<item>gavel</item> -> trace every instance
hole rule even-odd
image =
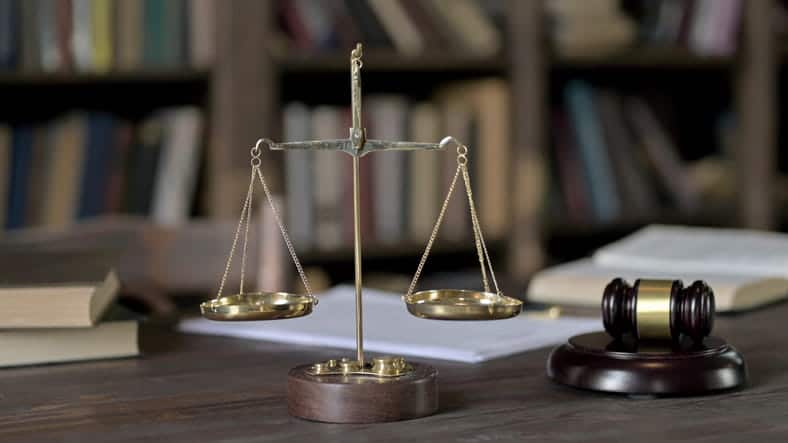
[[[670,340],[677,341],[684,335],[690,337],[696,344],[700,344],[710,333],[713,327],[715,308],[713,291],[705,282],[698,280],[685,288],[681,280],[659,280],[639,279],[632,285],[620,278],[616,278],[607,285],[604,291],[601,308],[605,330],[614,338],[619,339],[629,332],[638,340]]]

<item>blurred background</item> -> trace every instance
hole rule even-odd
[[[239,216],[249,176],[249,150],[257,139],[299,140],[347,137],[350,124],[349,53],[357,41],[364,44],[363,88],[365,125],[370,138],[435,142],[450,134],[469,145],[471,176],[483,230],[509,295],[520,296],[530,274],[546,265],[586,255],[595,248],[647,224],[658,223],[785,229],[788,158],[782,114],[786,17],[785,3],[777,0],[280,0],[0,0],[0,221],[5,228],[0,245],[3,254],[46,253],[113,261],[125,284],[204,294],[215,291]],[[456,166],[456,153],[382,153],[362,160],[364,267],[367,285],[403,290],[417,265]],[[350,157],[337,153],[265,153],[262,168],[279,201],[297,251],[317,287],[353,279]],[[425,272],[431,284],[458,287],[479,285],[465,193],[457,192]],[[249,250],[259,283],[298,289],[279,236],[257,199],[252,236],[260,245]]]

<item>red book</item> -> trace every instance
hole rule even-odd
[[[58,51],[60,55],[61,65],[64,70],[71,70],[73,67],[73,55],[71,47],[72,29],[72,0],[60,0],[55,3],[56,11],[56,30]]]

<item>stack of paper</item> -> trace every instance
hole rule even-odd
[[[420,319],[409,314],[399,295],[364,288],[364,345],[366,350],[382,354],[403,355],[475,363],[560,343],[573,335],[602,329],[601,322],[597,319],[563,317],[558,319],[539,319],[523,315],[512,319],[495,321],[440,321]],[[320,301],[312,315],[296,319],[267,322],[214,322],[203,319],[191,319],[181,322],[180,330],[184,332],[266,340],[294,344],[349,349],[355,349],[354,322],[354,288],[350,286],[338,286],[320,295]]]

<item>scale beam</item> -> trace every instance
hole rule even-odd
[[[271,150],[331,150],[344,152],[355,157],[362,157],[374,151],[405,150],[441,150],[445,147],[438,143],[405,142],[397,141],[373,140],[365,140],[361,148],[356,148],[351,139],[339,139],[335,140],[319,140],[277,143],[266,141]]]

